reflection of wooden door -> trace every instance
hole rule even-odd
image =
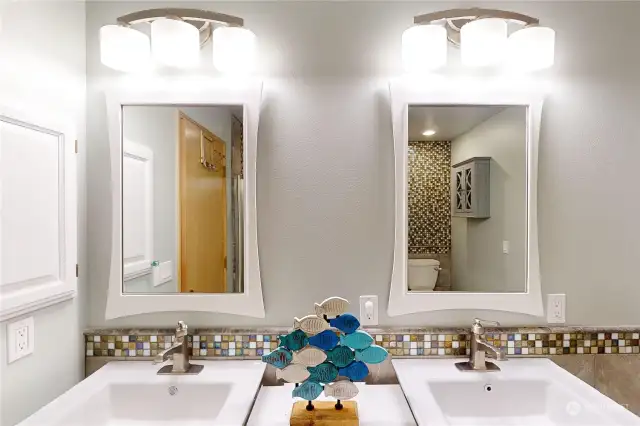
[[[226,291],[226,194],[225,143],[219,138],[181,113],[179,128],[179,144],[180,230],[180,292],[221,293]],[[202,164],[202,155],[207,161],[207,165]]]

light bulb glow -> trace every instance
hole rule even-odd
[[[460,33],[461,41],[461,51],[462,63],[467,66],[476,67],[482,67],[496,65],[500,63],[504,57],[507,40],[507,24],[505,20],[498,18],[486,18],[472,21],[462,26]]]
[[[427,129],[421,134],[424,136],[432,136],[436,134],[436,131],[432,129]]]
[[[219,27],[214,30],[212,37],[213,61],[214,67],[221,72],[229,74],[249,74],[254,69],[256,52],[256,37],[254,33],[248,29],[237,27]]]
[[[199,61],[200,40],[199,31],[196,27],[186,22],[180,20],[165,18],[161,18],[154,20],[151,24],[151,46],[154,59],[159,63],[163,65],[180,68],[188,68],[197,65]]]
[[[402,36],[402,58],[404,70],[411,73],[427,72],[441,67],[445,65],[447,61],[447,38],[446,29],[440,25],[418,25],[405,30]]]
[[[102,64],[118,71],[130,72],[142,70],[148,68],[150,64],[150,42],[148,36],[134,29],[117,25],[107,25],[100,28],[100,55]]]
[[[508,57],[508,65],[512,68],[524,71],[533,71],[548,68],[554,65],[555,45],[555,31],[547,27],[531,26],[510,34],[507,45]]]

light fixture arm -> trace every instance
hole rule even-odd
[[[490,17],[501,18],[507,20],[512,20],[519,21],[527,25],[535,25],[539,24],[539,19],[526,15],[518,13],[496,9],[472,8],[468,8],[464,9],[453,9],[420,15],[414,17],[414,25],[427,24],[444,19],[475,19],[481,17]]]
[[[151,9],[134,12],[117,18],[118,24],[126,26],[139,23],[152,21],[159,18],[172,17],[179,17],[186,21],[198,21],[208,23],[212,22],[225,24],[229,26],[240,27],[244,27],[244,20],[240,17],[209,11],[197,9],[179,8],[159,8],[155,9]]]

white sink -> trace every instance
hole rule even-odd
[[[199,375],[156,375],[160,366],[144,361],[125,361],[111,362],[24,421],[18,426],[124,426],[171,425],[190,426],[213,425],[243,425],[248,418],[261,382],[266,365],[259,361],[204,361],[194,360],[193,364],[201,364],[205,367]]]
[[[501,372],[460,372],[454,364],[465,360],[457,359],[400,359],[392,361],[398,378],[418,425],[458,425],[471,426],[479,425],[496,426],[500,425],[539,426],[573,425],[577,426],[596,425],[640,425],[639,418],[593,388],[547,359],[520,358],[496,363],[501,367]]]

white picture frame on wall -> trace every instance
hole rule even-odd
[[[111,252],[111,265],[105,319],[109,319],[153,312],[187,312],[194,311],[232,314],[260,318],[265,318],[257,239],[256,177],[257,138],[262,92],[262,82],[257,80],[229,81],[225,79],[215,79],[201,85],[194,86],[175,84],[168,90],[166,85],[156,88],[130,88],[117,90],[106,94],[112,177],[111,181],[113,202]],[[243,160],[244,188],[243,217],[244,293],[193,294],[171,293],[154,294],[150,293],[126,294],[123,290],[122,223],[122,105],[175,105],[208,106],[243,105],[243,137],[244,145]]]
[[[515,312],[537,316],[543,316],[538,243],[537,202],[538,150],[542,108],[544,97],[542,93],[530,88],[509,87],[498,84],[485,84],[481,81],[475,82],[462,82],[455,79],[437,81],[406,79],[401,78],[390,82],[389,87],[390,93],[394,147],[395,210],[393,264],[387,313],[390,317],[421,312],[452,310],[489,310]],[[408,236],[407,200],[408,182],[408,106],[427,106],[431,105],[476,105],[525,106],[527,111],[526,123],[527,183],[527,250],[525,291],[516,293],[426,292],[409,292],[408,287],[408,254],[407,250]]]

